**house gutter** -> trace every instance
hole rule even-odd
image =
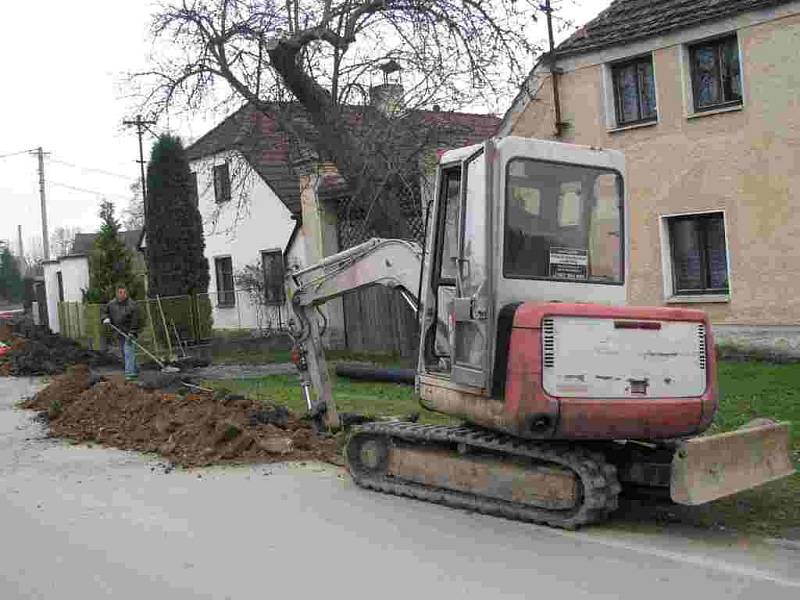
[[[289,238],[283,251],[284,267],[286,266],[286,257],[288,252],[296,238],[299,231],[302,227],[302,216],[299,214],[292,214],[291,218],[294,222],[294,226]]]
[[[545,0],[544,10],[546,14],[549,43],[548,64],[551,77],[554,105],[554,134],[556,138],[561,138],[563,131],[563,125],[561,111],[558,76],[560,72],[556,66],[556,57],[552,18],[552,9],[550,0]]]

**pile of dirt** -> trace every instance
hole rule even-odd
[[[0,340],[12,347],[0,359],[0,375],[50,375],[63,373],[68,365],[85,364],[93,366],[115,365],[119,360],[111,354],[87,349],[72,340],[51,332],[46,327],[35,325],[28,317],[17,317],[13,319],[0,321]]]
[[[115,447],[146,452],[157,452],[176,464],[189,467],[213,464],[316,460],[338,463],[336,439],[317,437],[308,423],[302,420],[282,406],[267,406],[263,403],[234,396],[219,398],[209,393],[172,394],[157,390],[147,390],[120,377],[95,380],[85,366],[71,368],[23,406],[47,414],[51,435],[81,441],[92,441]]]

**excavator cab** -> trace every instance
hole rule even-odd
[[[420,372],[448,378],[451,382],[473,388],[490,390],[495,368],[502,369],[502,364],[495,365],[498,318],[504,306],[526,301],[553,302],[595,302],[622,306],[626,297],[626,207],[624,195],[624,160],[620,152],[509,137],[445,153],[442,157],[429,221],[421,317],[423,337],[420,347]]]
[[[423,404],[430,409],[460,417],[474,424],[526,438],[567,440],[666,439],[699,434],[709,426],[716,409],[716,375],[713,338],[707,316],[701,311],[674,307],[626,307],[630,240],[624,157],[620,152],[525,138],[506,137],[443,154],[431,214],[420,304],[421,340],[418,367],[418,390]]]

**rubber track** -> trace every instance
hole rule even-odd
[[[614,466],[606,463],[603,455],[574,444],[532,442],[504,434],[468,426],[443,426],[396,422],[392,423],[371,423],[356,427],[347,444],[348,468],[355,482],[360,486],[382,492],[409,497],[458,508],[522,521],[546,524],[550,526],[569,529],[604,520],[608,514],[616,509],[620,487]],[[462,444],[469,448],[512,456],[525,457],[570,468],[581,479],[583,491],[580,505],[570,510],[551,510],[429,486],[396,478],[370,474],[350,465],[350,448],[363,437],[396,439],[415,444],[455,446]]]

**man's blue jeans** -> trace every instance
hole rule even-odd
[[[124,371],[126,377],[135,377],[138,373],[138,368],[136,362],[135,347],[130,338],[126,338],[123,336],[119,336],[119,343],[120,351],[124,361]]]

